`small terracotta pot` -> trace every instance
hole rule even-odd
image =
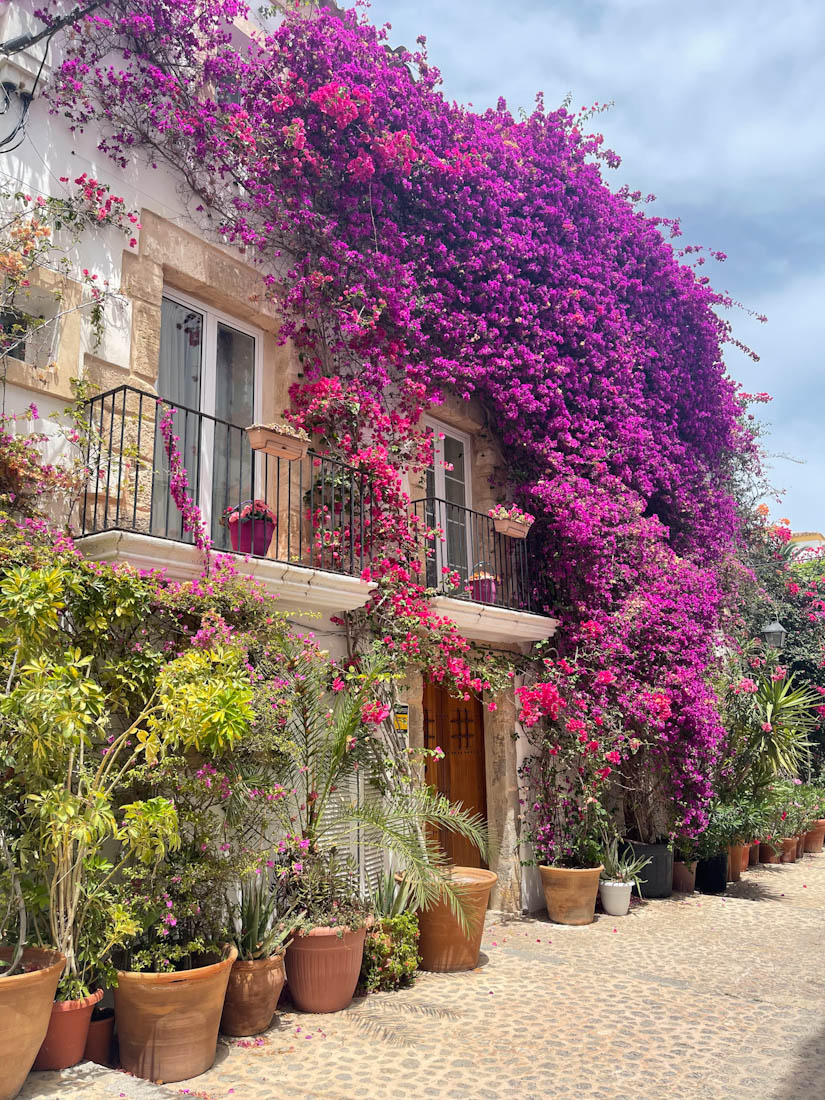
[[[797,854],[797,837],[790,837],[781,839],[782,851],[780,858],[780,862],[785,863],[791,863],[796,862]]]
[[[727,882],[736,882],[740,880],[741,876],[743,853],[745,849],[744,845],[737,844],[729,846],[728,853],[728,865]]]
[[[742,845],[740,872],[743,872],[747,870],[750,864],[750,858],[751,846],[749,843]]]
[[[801,834],[797,836],[797,859],[802,859],[804,855],[805,847],[805,834]]]
[[[749,866],[756,866],[759,862],[760,847],[761,847],[759,840],[751,843],[749,850],[749,858],[748,860]]]
[[[768,842],[761,842],[759,846],[759,861],[763,864],[778,864],[780,861],[780,855],[775,849],[773,844]]]
[[[173,1082],[200,1075],[214,1064],[219,1026],[230,971],[237,956],[237,948],[227,945],[220,961],[184,971],[161,973],[118,972],[118,984],[114,991],[121,1065],[126,1072],[151,1081]]]
[[[603,867],[600,865],[594,868],[576,869],[551,866],[543,866],[539,867],[548,915],[550,919],[558,923],[577,926],[592,923],[595,915],[595,902],[599,884],[599,880]]]
[[[673,891],[685,894],[693,894],[695,890],[695,886],[697,861],[692,861],[688,864],[681,861],[674,861],[673,868]]]
[[[103,1009],[101,1015],[96,1019],[93,1013],[83,1054],[83,1060],[92,1062],[108,1068],[112,1062],[112,1047],[115,1017],[113,1008]]]
[[[272,1021],[278,1001],[285,982],[284,951],[277,955],[268,958],[253,960],[235,960],[231,970],[221,1020],[220,1028],[223,1033],[232,1036],[251,1036],[266,1030]]]
[[[12,976],[0,978],[0,1100],[12,1100],[21,1089],[47,1032],[56,989],[65,964],[65,956],[55,951],[27,948],[23,954],[23,971]],[[13,953],[12,948],[0,948],[0,959],[6,964],[10,963]]]
[[[453,883],[461,892],[468,929],[464,932],[448,901],[441,901],[418,913],[420,934],[418,951],[421,959],[421,970],[438,972],[449,972],[469,970],[477,967],[490,893],[497,880],[497,874],[481,868],[456,867],[453,871]]]
[[[366,931],[365,927],[355,930],[325,927],[312,929],[308,934],[296,934],[286,951],[286,970],[290,993],[297,1007],[302,1011],[314,1013],[328,1013],[342,1010],[351,1003],[361,969]]]
[[[822,852],[825,841],[825,819],[816,821],[811,829],[806,833],[805,840],[805,851],[814,854]]]
[[[92,1011],[103,995],[103,990],[99,989],[85,998],[66,1001],[55,1001],[52,1006],[51,1015],[46,1035],[35,1059],[33,1069],[38,1070],[61,1070],[75,1065],[82,1060],[88,1035]]]

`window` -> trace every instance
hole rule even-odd
[[[243,430],[254,421],[259,404],[261,333],[175,292],[164,293],[162,304],[159,369],[157,385],[158,395],[176,407],[174,426],[193,498],[198,502],[216,547],[229,547],[228,532],[219,522],[226,508],[255,497],[256,459]],[[185,538],[179,515],[169,495],[169,468],[161,436],[156,432],[154,466],[156,471],[152,505],[152,533]]]
[[[426,424],[432,430],[434,462],[426,474],[427,524],[442,529],[444,540],[436,543],[435,557],[428,563],[428,585],[434,586],[440,583],[444,566],[458,571],[463,582],[467,581],[470,566],[468,521],[471,504],[470,467],[470,440],[466,434],[427,419]]]

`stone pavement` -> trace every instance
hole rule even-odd
[[[358,1000],[345,1012],[321,1017],[283,1011],[267,1034],[252,1040],[221,1040],[214,1069],[193,1081],[159,1087],[87,1063],[63,1073],[32,1073],[20,1097],[24,1100],[179,1100],[183,1096],[212,1100],[396,1100],[400,1098],[642,1100],[825,1100],[825,856],[806,856],[802,863],[753,868],[722,897],[695,895],[637,905],[625,919],[602,916],[586,928],[565,928],[540,919],[492,919],[486,931],[480,968],[461,975],[422,975],[412,989]]]

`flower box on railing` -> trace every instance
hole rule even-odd
[[[499,505],[489,511],[488,515],[493,519],[494,528],[497,533],[514,538],[525,539],[534,521],[533,516],[523,511],[515,505]]]
[[[253,424],[245,429],[252,449],[289,461],[303,459],[308,452],[310,440],[306,432],[285,422],[274,424]]]

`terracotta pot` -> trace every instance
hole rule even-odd
[[[245,428],[252,449],[262,451],[267,454],[290,461],[301,459],[305,457],[309,448],[309,442],[295,437],[273,425],[264,425],[256,424]]]
[[[797,859],[802,859],[804,855],[805,847],[805,835],[804,833],[797,836]]]
[[[751,845],[748,843],[742,845],[740,872],[743,872],[747,870],[750,864]]]
[[[93,1013],[83,1054],[83,1060],[109,1067],[112,1062],[112,1047],[115,1015],[112,1007],[100,1010],[101,1015],[96,1018],[94,1012]]]
[[[780,862],[780,855],[775,849],[772,843],[765,842],[761,842],[759,846],[759,861],[764,864],[776,864]]]
[[[33,1067],[36,1070],[61,1070],[75,1065],[82,1060],[88,1035],[92,1011],[103,995],[103,990],[99,989],[85,998],[74,1000],[53,1002],[49,1023],[46,1035],[35,1059]]]
[[[681,861],[674,861],[673,868],[673,890],[679,893],[694,894],[695,888],[697,861],[692,861],[688,864]]]
[[[286,971],[291,995],[297,1007],[302,1011],[314,1013],[328,1013],[342,1010],[351,1003],[361,969],[366,927],[354,930],[324,927],[312,929],[308,934],[296,934],[286,951]]]
[[[751,843],[749,850],[749,858],[748,860],[749,866],[754,866],[758,864],[761,845],[759,841],[755,841]]]
[[[549,866],[539,867],[548,915],[555,922],[568,925],[585,925],[593,922],[595,913],[595,901],[598,890],[600,873],[604,869],[601,865],[594,868],[577,869]]]
[[[818,853],[822,852],[825,839],[825,819],[816,821],[811,829],[806,833],[805,840],[805,851],[809,853]]]
[[[740,880],[741,873],[743,845],[729,845],[728,852],[728,861],[727,882],[736,882]]]
[[[780,858],[780,862],[785,863],[791,863],[796,862],[797,854],[797,838],[795,837],[781,839],[782,851]]]
[[[235,946],[225,946],[222,960],[185,971],[166,973],[118,972],[118,984],[114,991],[121,1065],[126,1072],[151,1081],[173,1082],[197,1076],[207,1071],[214,1063],[218,1032],[229,975],[237,954]]]
[[[23,951],[23,971],[12,976],[0,978],[0,1100],[12,1100],[21,1089],[46,1034],[57,985],[65,965],[65,957],[60,952],[30,948]],[[0,948],[0,959],[7,965],[14,953],[11,948]]]
[[[248,1036],[257,1034],[267,1029],[271,1023],[285,981],[284,951],[277,955],[264,959],[235,961],[230,973],[220,1026],[222,1032],[231,1036]]]
[[[446,972],[469,970],[477,967],[484,927],[484,920],[491,891],[497,880],[497,874],[480,868],[456,867],[453,871],[453,884],[460,889],[464,904],[469,932],[464,932],[447,901],[441,901],[418,913],[420,930],[419,949],[422,969],[427,971]]]
[[[515,519],[505,518],[494,518],[494,528],[497,533],[510,537],[520,539],[526,539],[532,525]]]

